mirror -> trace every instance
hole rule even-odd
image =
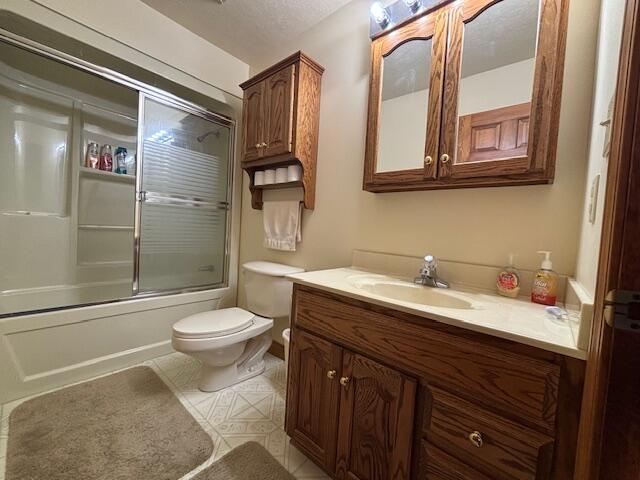
[[[505,0],[492,5],[466,24],[464,29],[458,103],[457,139],[455,162],[459,164],[527,156],[532,95],[535,70],[540,0]]]
[[[378,153],[376,165],[376,173],[384,172],[417,169],[422,168],[424,156],[427,127],[427,123],[432,44],[432,39],[414,39],[401,44],[382,59],[382,83],[379,122]]]

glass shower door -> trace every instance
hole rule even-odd
[[[209,285],[221,285],[226,282],[228,221],[232,133],[231,126],[222,119],[214,118],[142,95],[141,100],[141,117],[143,121],[140,131],[141,157],[142,161],[139,167],[137,213],[139,217],[136,243],[138,263],[134,280],[134,293],[145,293],[167,290],[178,290]]]

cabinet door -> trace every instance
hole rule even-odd
[[[288,434],[307,455],[330,472],[334,471],[338,406],[340,392],[338,383],[342,352],[340,347],[298,329],[293,329],[288,371],[286,430]]]
[[[262,156],[263,148],[261,145],[265,141],[264,137],[265,115],[265,80],[246,89],[244,93],[243,108],[243,138],[242,142],[243,150],[243,160],[246,161],[254,160]]]
[[[448,14],[441,10],[418,18],[400,28],[392,35],[382,36],[372,42],[372,60],[364,176],[364,189],[386,188],[433,180],[437,173],[437,158],[440,135],[442,102],[444,85],[444,66],[446,47]]]
[[[517,175],[543,168],[544,153],[536,148],[531,148],[533,135],[541,133],[530,128],[529,118],[536,118],[532,100],[535,90],[536,62],[543,58],[538,56],[538,24],[542,6],[549,2],[538,0],[466,0],[451,7],[446,67],[446,85],[443,112],[443,122],[438,177],[455,179]]]
[[[416,393],[416,382],[398,372],[359,355],[344,351],[341,385],[340,416],[338,431],[337,464],[337,478],[353,480],[397,480],[409,478],[413,431],[414,409]]]
[[[266,137],[265,141],[267,145],[265,152],[265,156],[273,156],[291,152],[292,148],[293,120],[293,107],[294,85],[295,65],[291,65],[270,76],[265,80],[266,86]]]

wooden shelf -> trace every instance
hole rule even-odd
[[[112,172],[81,166],[80,169],[80,173],[83,175],[98,178],[105,180],[111,181],[115,181],[127,183],[135,183],[136,178],[134,175],[124,174],[120,174]]]
[[[291,182],[286,182],[270,184],[260,185],[253,185],[255,186],[252,188],[264,190],[281,189],[300,187],[304,187],[303,181],[293,181]]]

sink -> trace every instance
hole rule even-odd
[[[399,301],[443,308],[462,309],[473,309],[472,303],[451,293],[443,291],[439,289],[417,285],[406,282],[391,279],[383,276],[377,277],[358,277],[351,280],[352,285],[365,292],[379,296]]]

